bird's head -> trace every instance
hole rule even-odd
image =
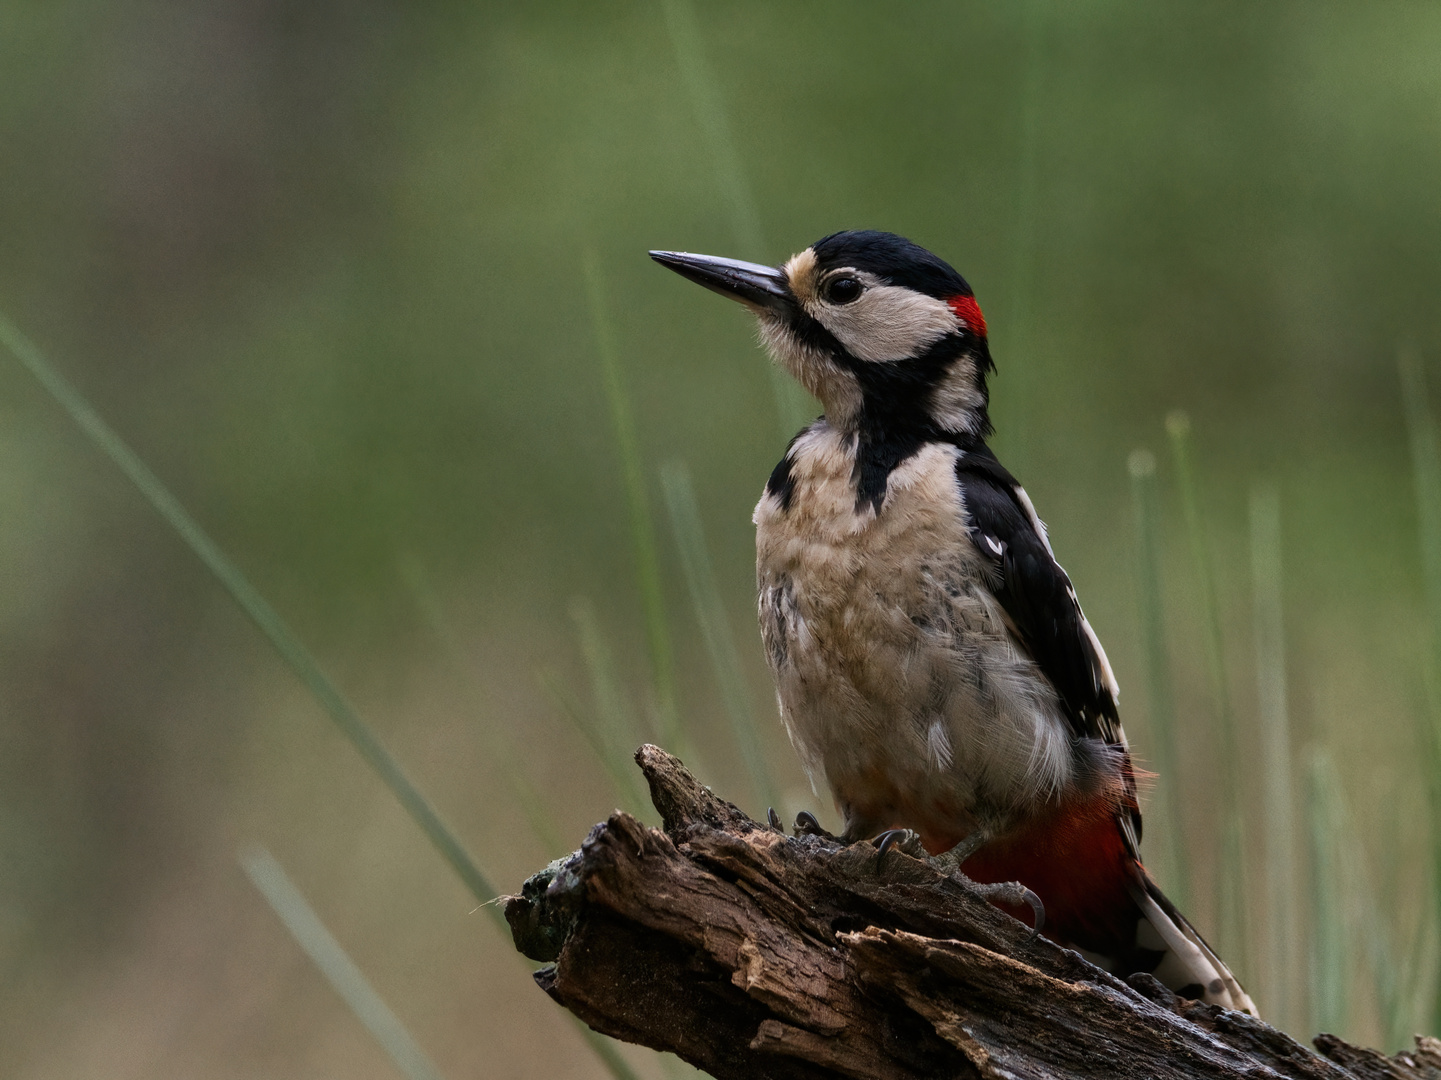
[[[680,252],[652,251],[651,257],[685,277],[746,305],[759,319],[761,339],[777,360],[824,405],[827,419],[836,427],[884,439],[923,432],[981,439],[989,433],[987,375],[992,368],[984,320],[968,283],[946,262],[901,236],[877,231],[848,231],[829,235],[777,267]]]

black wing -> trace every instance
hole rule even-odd
[[[1120,748],[1125,800],[1116,817],[1132,854],[1139,858],[1141,822],[1134,775],[1124,732],[1119,721],[1116,683],[1103,649],[1085,618],[1069,578],[1053,556],[1043,526],[1020,485],[984,444],[963,449],[955,467],[971,541],[991,564],[994,575],[994,592],[1021,642],[1057,691],[1073,730],[1078,736],[1097,738]]]
[[[994,592],[1014,627],[1016,634],[1057,691],[1076,734],[1124,744],[1118,715],[1114,680],[1104,653],[1082,612],[1068,576],[1052,555],[1040,522],[1019,484],[984,445],[963,452],[955,466],[971,540],[994,569]]]

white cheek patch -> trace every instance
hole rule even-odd
[[[986,398],[979,387],[975,362],[969,356],[961,358],[952,365],[931,393],[930,410],[932,418],[943,427],[951,430],[977,432]]]
[[[857,301],[837,306],[815,298],[804,302],[805,309],[857,358],[869,362],[896,361],[919,355],[942,337],[959,329],[960,323],[953,310],[945,302],[904,287],[884,284],[871,274],[855,273],[867,287]]]

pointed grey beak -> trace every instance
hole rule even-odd
[[[742,261],[689,253],[653,250],[648,253],[656,261],[686,278],[722,295],[741,302],[754,309],[779,311],[794,307],[795,301],[780,269]]]

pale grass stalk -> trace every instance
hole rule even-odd
[[[1352,946],[1350,924],[1346,916],[1344,867],[1339,856],[1337,837],[1344,824],[1344,810],[1339,781],[1329,754],[1318,746],[1310,752],[1307,770],[1307,805],[1312,923],[1310,959],[1310,1031],[1342,1034],[1350,1030]]]
[[[1228,677],[1226,672],[1224,640],[1209,541],[1191,461],[1191,423],[1186,413],[1177,410],[1166,417],[1166,427],[1171,444],[1186,526],[1201,600],[1204,648],[1215,712],[1221,782],[1218,801],[1221,854],[1216,884],[1219,933],[1223,952],[1236,970],[1247,966],[1250,953],[1245,910],[1246,883],[1240,763]]]
[[[1421,999],[1434,978],[1425,965],[1434,962],[1434,935],[1426,918],[1414,948],[1402,953],[1396,946],[1397,931],[1387,917],[1396,904],[1382,901],[1382,876],[1377,872],[1376,840],[1362,837],[1351,815],[1335,763],[1327,751],[1313,750],[1310,767],[1310,796],[1313,916],[1312,1030],[1333,1032],[1349,1039],[1359,1038],[1360,1017],[1354,992],[1357,959],[1369,977],[1385,1050],[1400,1049],[1419,1026],[1424,1026],[1430,1001]]]
[[[487,694],[475,674],[473,661],[465,652],[422,563],[413,556],[400,560],[401,576],[415,601],[423,623],[439,647],[453,678],[461,689],[470,710],[478,718],[491,713]],[[523,756],[518,753],[505,727],[494,723],[482,723],[486,739],[500,763],[500,768],[532,831],[549,858],[555,858],[571,850],[561,835],[544,797],[526,775]]]
[[[1299,846],[1295,823],[1284,638],[1280,498],[1274,487],[1257,483],[1250,492],[1250,524],[1255,656],[1262,750],[1266,884],[1265,896],[1267,937],[1261,998],[1268,1018],[1279,1027],[1296,1031],[1302,1026],[1293,1004],[1292,987],[1296,974],[1298,916],[1296,854]]]
[[[134,485],[254,623],[457,874],[508,940],[510,928],[493,900],[497,892],[454,833],[327,676],[288,625],[151,470],[9,319],[0,313],[0,340],[75,422],[82,432]],[[607,1040],[581,1025],[581,1035],[616,1080],[635,1080],[635,1073]]]
[[[683,462],[673,461],[662,466],[662,484],[693,605],[720,692],[723,705],[749,775],[754,793],[761,806],[775,807],[780,805],[750,700],[738,646],[715,575],[690,474]]]
[[[666,28],[689,100],[709,149],[713,167],[738,251],[733,256],[749,260],[767,259],[757,204],[737,151],[721,90],[705,54],[703,39],[691,0],[663,0]],[[768,369],[782,440],[787,440],[814,416],[814,403],[805,392],[776,365],[769,364]]]
[[[0,339],[71,417],[88,439],[125,474],[261,631],[342,732],[382,780],[478,900],[487,902],[496,892],[468,852],[354,709],[281,617],[156,476],[34,346],[1,314]]]
[[[1134,564],[1146,674],[1152,751],[1159,776],[1157,782],[1163,796],[1159,801],[1165,891],[1181,910],[1189,909],[1190,875],[1183,840],[1181,777],[1175,743],[1175,712],[1161,577],[1160,513],[1155,458],[1149,450],[1134,450],[1129,459],[1137,548]],[[1157,835],[1148,827],[1147,834]]]
[[[1021,84],[1015,98],[1018,108],[1018,153],[1014,186],[1014,226],[1009,248],[1008,308],[1002,330],[1015,400],[1023,404],[1038,401],[1041,379],[1035,322],[1035,289],[1042,179],[1041,165],[1042,127],[1046,101],[1046,55],[1052,0],[1026,0],[1022,11],[1025,59],[1021,69]],[[1015,411],[1008,426],[1012,465],[1021,476],[1028,472],[1031,418],[1024,408]]]
[[[598,256],[592,248],[586,248],[584,258],[586,290],[605,392],[622,466],[634,562],[642,605],[657,720],[657,737],[661,743],[682,756],[687,748],[677,705],[672,641],[665,610],[655,526],[646,486],[646,477],[635,423],[625,386],[614,331],[605,300],[603,277]]]
[[[1410,443],[1412,472],[1418,518],[1419,543],[1426,595],[1430,642],[1424,674],[1428,691],[1429,721],[1423,734],[1428,792],[1430,800],[1432,930],[1441,937],[1441,441],[1426,384],[1424,369],[1418,355],[1410,349],[1401,351],[1398,360],[1403,402]],[[1434,992],[1430,1016],[1430,1031],[1441,1034],[1441,987]]]
[[[272,855],[262,847],[241,853],[239,860],[244,871],[292,936],[356,1017],[409,1080],[442,1080],[440,1072],[430,1061],[398,1016],[393,1012],[321,920]]]

